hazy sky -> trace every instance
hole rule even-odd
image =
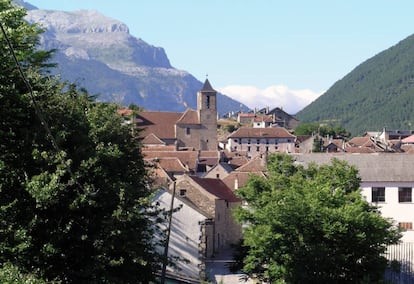
[[[361,63],[376,54],[396,44],[414,32],[414,0],[408,0],[288,0],[207,0],[30,0],[26,0],[41,9],[63,10],[70,11],[84,9],[94,9],[109,17],[117,19],[127,24],[131,34],[142,39],[151,45],[164,47],[172,65],[176,68],[187,71],[203,82],[207,74],[213,88],[240,100],[250,106],[282,106],[294,113],[310,102]]]

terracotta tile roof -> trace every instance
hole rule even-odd
[[[324,146],[326,147],[331,144],[333,144],[340,149],[342,149],[343,145],[343,140],[341,139],[326,139],[324,142]]]
[[[250,177],[253,175],[264,177],[265,177],[264,173],[260,172],[253,172],[255,173],[247,172],[237,172],[233,171],[222,180],[230,189],[235,190],[235,182],[237,178],[238,189],[239,188],[245,187]]]
[[[142,140],[142,144],[144,145],[148,144],[155,145],[165,145],[165,142],[164,142],[157,137],[154,133],[152,133],[148,135]]]
[[[163,139],[175,139],[175,124],[179,118],[183,115],[182,113],[172,112],[161,112],[149,111],[145,111],[138,114],[136,118],[137,118],[137,127],[144,129],[140,133],[140,137],[145,137],[151,133],[155,134],[158,138]]]
[[[155,146],[149,145],[144,145],[143,152],[150,151],[175,151],[176,149],[175,145],[167,145],[164,146],[160,145]]]
[[[181,162],[178,158],[173,157],[170,157],[166,158],[160,158],[157,160],[157,164],[167,172],[188,172],[188,170]]]
[[[239,117],[248,118],[253,118],[257,115],[254,113],[239,113],[239,115],[238,113]]]
[[[313,137],[311,136],[313,135],[299,135],[297,136],[296,137],[296,142],[301,143]]]
[[[354,147],[359,147],[366,146],[368,142],[369,143],[371,142],[370,137],[371,136],[365,136],[361,137],[353,137],[350,141],[349,139],[348,144]]]
[[[257,115],[259,116],[255,116],[254,118],[254,122],[269,122],[269,123],[273,122],[273,117],[271,116]]]
[[[201,157],[200,156],[198,164],[199,163],[200,164],[204,164],[209,166],[213,166],[218,164],[219,160],[218,157]]]
[[[225,200],[229,202],[239,202],[242,200],[241,199],[237,197],[234,193],[224,182],[219,179],[207,178],[201,178],[194,176],[189,176],[191,179],[204,189],[211,194],[215,196],[219,199],[221,199]]]
[[[242,127],[237,130],[230,135],[229,138],[295,138],[295,136],[288,132],[285,128],[281,127],[269,128],[260,128]]]
[[[252,159],[247,163],[236,169],[237,172],[262,172],[266,171],[266,157],[264,157],[256,156],[256,157]]]
[[[216,158],[220,156],[220,152],[215,150],[201,150],[199,156],[202,157],[216,157]]]
[[[345,152],[350,153],[373,153],[377,152],[372,148],[368,147],[354,147],[346,146],[345,148]]]
[[[133,112],[134,111],[128,108],[121,108],[123,109],[118,109],[117,112],[119,115],[124,116],[128,116],[132,115]]]
[[[200,124],[200,123],[197,111],[188,108],[177,121],[176,124]]]
[[[409,136],[401,140],[402,143],[409,143],[413,144],[414,142],[414,135],[410,135],[412,136]]]
[[[196,167],[198,156],[198,151],[143,151],[143,154],[145,159],[149,159],[174,157],[178,158],[183,165],[188,165],[189,169],[192,171],[194,171]]]
[[[232,168],[236,169],[237,168],[246,164],[249,162],[248,158],[244,156],[233,156],[228,162],[228,164],[232,166]]]
[[[155,188],[163,186],[166,187],[173,181],[172,179],[165,170],[157,166],[153,167],[149,167],[148,169],[149,175],[151,177],[152,181],[151,185]]]

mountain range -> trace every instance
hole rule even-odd
[[[297,116],[301,121],[312,122],[318,122],[323,124],[342,125],[355,136],[368,131],[380,131],[384,128],[392,130],[411,130],[414,125],[414,35],[411,35],[390,48],[383,51],[362,63],[327,90],[323,95],[299,112]]]
[[[196,94],[202,87],[202,83],[186,71],[176,69],[171,65],[164,48],[156,47],[130,34],[127,25],[117,20],[109,18],[93,10],[84,10],[69,12],[38,9],[29,3],[20,0],[15,2],[23,6],[28,10],[26,18],[29,22],[39,24],[46,30],[41,36],[39,48],[47,50],[56,49],[52,62],[57,63],[56,73],[60,75],[62,79],[67,80],[87,89],[91,94],[98,95],[98,100],[116,102],[125,106],[134,104],[148,110],[167,111],[184,111],[187,107],[196,108]],[[222,94],[218,94],[217,101],[219,114],[242,110],[247,111],[248,107],[233,99]],[[214,81],[210,80],[214,86]]]

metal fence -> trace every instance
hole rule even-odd
[[[389,246],[385,255],[389,262],[389,266],[385,273],[385,279],[390,283],[401,284],[405,284],[414,283],[414,243],[400,243],[402,244],[393,245]]]

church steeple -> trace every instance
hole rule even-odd
[[[198,93],[197,100],[197,109],[200,110],[209,110],[216,111],[217,106],[216,105],[216,97],[217,91],[213,89],[207,77],[202,88]]]
[[[212,87],[208,79],[206,77],[206,79],[203,86],[201,90],[201,92],[213,92],[217,93]]]

